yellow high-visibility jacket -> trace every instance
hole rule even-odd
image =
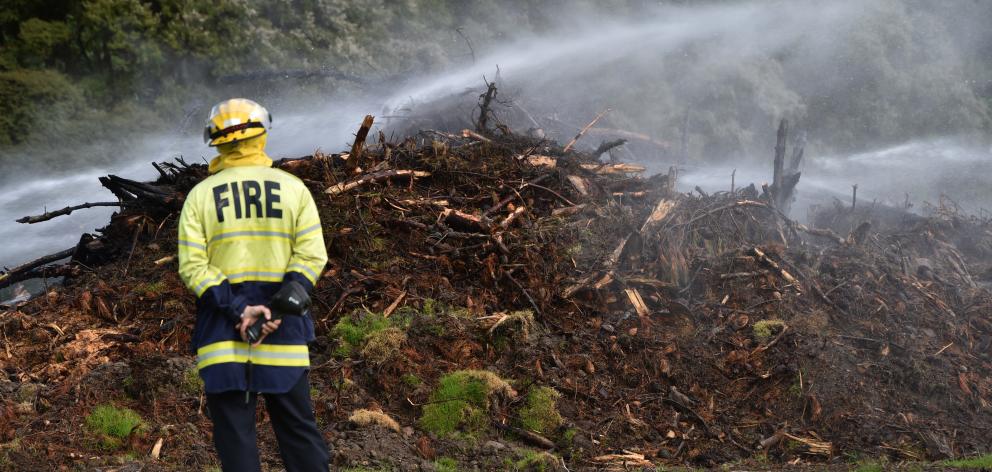
[[[248,305],[266,305],[284,281],[295,280],[311,290],[328,261],[320,221],[313,198],[303,182],[289,173],[263,165],[252,165],[226,168],[199,183],[188,193],[179,221],[178,250],[180,278],[197,297],[197,320],[193,335],[193,346],[197,353],[199,370],[208,393],[243,390],[265,393],[283,393],[289,390],[309,366],[308,342],[315,338],[311,317],[285,316],[279,329],[250,351],[236,329],[241,314]],[[249,360],[252,366],[249,376],[245,365]]]

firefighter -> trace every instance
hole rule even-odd
[[[192,340],[214,430],[214,442],[224,471],[261,471],[256,438],[256,396],[263,395],[287,471],[328,471],[329,451],[314,419],[308,377],[310,363],[307,343],[314,340],[314,326],[310,316],[290,316],[274,321],[266,304],[281,286],[295,281],[311,291],[326,263],[327,257],[318,213],[310,191],[297,177],[272,167],[272,161],[264,152],[271,117],[267,110],[249,99],[230,99],[212,108],[204,132],[204,140],[220,152],[209,164],[210,176],[190,190],[180,215],[178,241],[179,273],[184,283],[197,296],[197,315]],[[246,330],[255,323],[264,323],[259,341],[249,345]]]

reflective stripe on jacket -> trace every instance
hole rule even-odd
[[[208,394],[234,390],[249,390],[262,393],[283,393],[289,390],[310,365],[306,343],[315,339],[311,317],[285,317],[279,329],[267,337],[262,345],[249,349],[235,329],[245,306],[267,304],[284,280],[296,280],[309,289],[315,284],[327,260],[319,217],[312,196],[302,181],[289,173],[265,166],[244,166],[227,168],[209,177],[193,188],[187,196],[180,218],[178,248],[180,278],[197,297],[197,320],[193,335],[193,346],[198,356],[198,366]],[[250,360],[253,365],[251,379],[247,379],[245,364]]]

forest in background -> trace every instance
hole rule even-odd
[[[575,18],[632,17],[659,4],[704,5],[713,2],[622,0],[513,0],[496,2],[472,0],[154,0],[8,0],[0,11],[0,167],[18,149],[110,140],[123,133],[168,129],[197,130],[205,106],[225,95],[272,96],[317,96],[456,68],[512,40],[571,27]],[[687,107],[694,110],[692,130],[703,154],[722,158],[756,147],[755,136],[767,137],[778,117],[789,116],[800,121],[813,138],[842,151],[930,136],[987,135],[992,126],[992,38],[986,20],[992,16],[992,3],[975,1],[948,2],[882,0],[866,3],[865,21],[835,38],[817,38],[842,45],[826,58],[800,48],[730,64],[716,73],[692,66],[705,59],[705,47],[657,57],[648,49],[634,71],[653,80],[627,83],[608,70],[592,80],[600,96],[578,96],[560,108],[601,107],[604,96],[616,111],[611,117],[617,125],[664,139],[675,139]]]

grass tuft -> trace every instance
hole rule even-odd
[[[199,374],[198,370],[195,366],[183,372],[183,377],[181,387],[184,392],[190,395],[199,395],[203,390],[204,385],[202,379]]]
[[[984,455],[970,458],[966,458],[944,461],[943,465],[950,467],[968,469],[982,469],[987,470],[992,469],[992,454],[986,454]]]
[[[452,458],[448,457],[442,457],[437,459],[434,463],[435,470],[438,472],[458,472],[458,465],[456,460]]]
[[[143,424],[141,417],[133,410],[126,408],[119,408],[109,404],[96,406],[86,419],[86,424],[93,432],[102,436],[102,446],[107,449],[114,449],[120,446],[121,442],[133,432],[138,430]]]

